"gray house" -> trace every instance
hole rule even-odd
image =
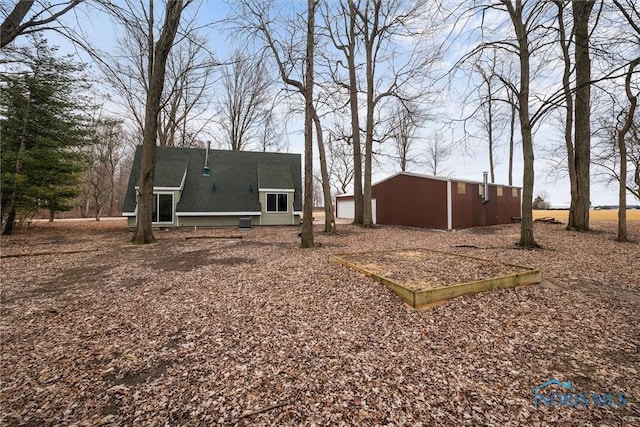
[[[301,154],[235,151],[174,147],[157,147],[154,187],[153,225],[157,227],[237,226],[240,218],[251,218],[251,225],[299,225],[302,208]],[[135,227],[137,219],[137,199],[142,147],[137,146],[123,207],[123,216],[128,217],[128,227]]]

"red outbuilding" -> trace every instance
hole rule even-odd
[[[372,185],[372,206],[375,223],[380,224],[442,229],[455,229],[511,223],[521,218],[521,187],[501,185],[478,182],[400,172]],[[353,218],[354,214],[353,195],[342,195],[336,197],[336,217],[341,218]]]

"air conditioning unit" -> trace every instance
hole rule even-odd
[[[251,220],[253,220],[249,217],[250,218],[239,218],[239,230],[250,230],[251,228]]]

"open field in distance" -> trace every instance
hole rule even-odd
[[[552,217],[560,221],[568,221],[569,210],[534,210],[533,213],[534,219],[548,217]],[[613,209],[609,210],[590,210],[590,220],[598,220],[617,221],[618,213],[618,209]],[[627,212],[627,221],[640,221],[640,210],[636,209],[629,209]]]

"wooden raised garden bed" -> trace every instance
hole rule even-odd
[[[410,249],[412,250],[379,251],[330,255],[329,260],[347,266],[375,279],[391,289],[410,305],[418,309],[427,308],[458,296],[491,290],[538,283],[541,281],[540,271],[536,269],[463,255],[445,252],[422,249]]]

